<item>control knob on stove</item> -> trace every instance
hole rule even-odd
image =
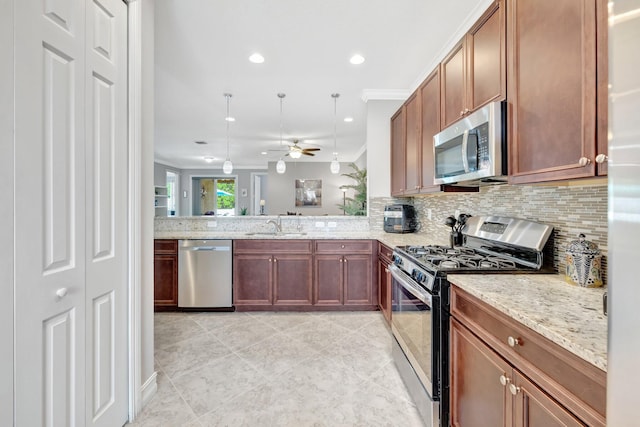
[[[402,259],[399,255],[395,254],[393,254],[392,259],[394,264],[398,266],[402,265]]]
[[[425,274],[420,271],[416,269],[415,268],[412,272],[411,276],[417,281],[419,282],[423,282],[425,278]]]

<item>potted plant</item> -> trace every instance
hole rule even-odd
[[[356,184],[344,185],[339,188],[344,189],[353,189],[354,193],[353,197],[345,197],[343,204],[338,204],[338,207],[347,215],[362,216],[366,216],[367,212],[366,206],[367,194],[367,173],[366,168],[361,169],[354,163],[350,163],[349,165],[354,171],[350,173],[341,174],[354,180]]]

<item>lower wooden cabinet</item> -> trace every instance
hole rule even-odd
[[[575,416],[524,376],[457,321],[453,318],[451,327],[451,425],[463,427],[504,426],[538,426],[542,427],[567,426],[585,426]]]
[[[606,426],[606,373],[478,299],[452,285],[451,292],[450,367],[451,426],[520,426],[543,427],[566,426]]]
[[[373,281],[373,265],[372,260],[373,242],[368,240],[236,240],[234,244],[234,304],[238,310],[295,310],[328,309],[369,309],[373,310],[377,308],[377,296],[376,285]]]
[[[385,245],[379,242],[378,245],[377,275],[378,297],[378,304],[380,309],[388,324],[390,325],[391,321],[392,293],[391,292],[391,279],[388,267],[392,262],[392,249]]]
[[[161,240],[159,239],[154,241],[154,309],[157,311],[168,311],[177,309],[178,305],[178,249],[177,240]]]

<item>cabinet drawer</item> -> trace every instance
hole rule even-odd
[[[315,240],[315,249],[316,253],[364,253],[371,254],[372,252],[373,245],[371,240]]]
[[[156,239],[154,242],[154,253],[159,254],[177,254],[178,242],[177,240]]]
[[[492,347],[508,361],[523,372],[543,389],[580,417],[592,425],[604,425],[606,400],[606,373],[532,330],[464,291],[451,286],[451,314]]]
[[[391,263],[392,261],[392,249],[386,245],[380,242],[378,242],[378,254],[379,258],[387,262],[387,263]]]
[[[268,240],[234,240],[233,245],[234,253],[286,253],[290,252],[295,253],[311,253],[312,246],[311,244],[312,240],[301,240],[297,239],[293,240]]]

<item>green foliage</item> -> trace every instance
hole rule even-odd
[[[248,208],[246,207],[241,207],[240,211],[240,215],[242,216],[246,216],[248,212]]]
[[[235,180],[217,180],[217,189],[225,192],[230,194],[229,195],[221,194],[217,196],[217,209],[235,209]]]
[[[362,216],[366,216],[367,184],[367,169],[359,169],[355,163],[350,163],[349,165],[354,171],[350,173],[341,174],[354,180],[355,184],[341,186],[342,189],[353,189],[354,193],[353,197],[347,197],[344,204],[338,204],[339,208],[344,211],[346,215]]]

